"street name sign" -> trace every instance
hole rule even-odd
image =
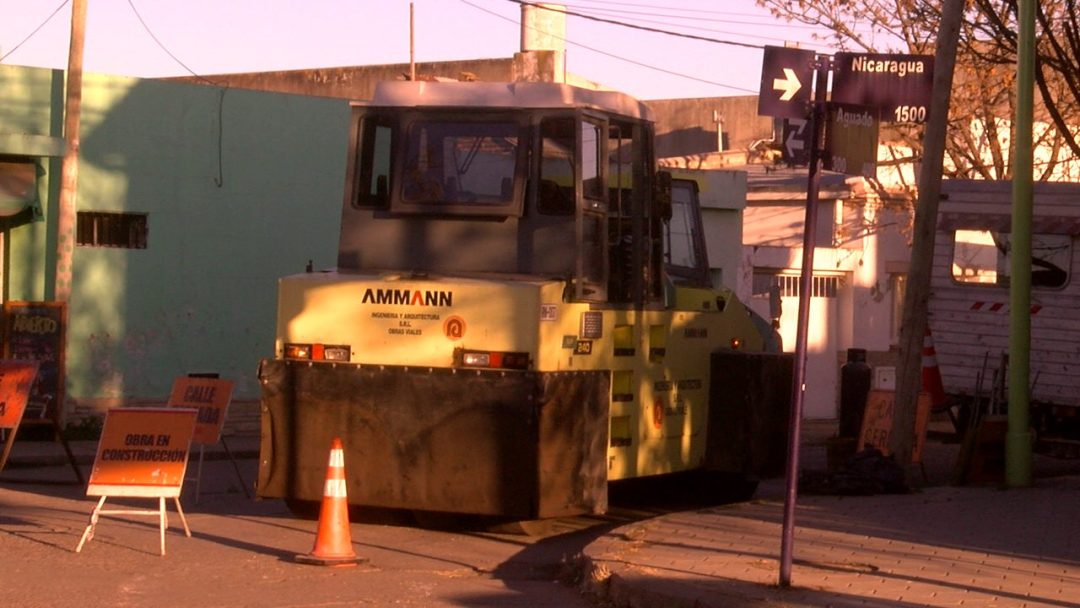
[[[758,115],[802,119],[807,117],[813,82],[815,52],[808,50],[783,47],[765,46],[761,85],[758,98]]]
[[[928,55],[848,53],[843,51],[834,55],[832,82],[832,102],[879,108],[881,121],[922,123],[927,121],[930,112],[934,62],[934,56]]]
[[[876,177],[876,168],[879,122],[876,109],[848,104],[830,103],[828,109],[824,162],[824,169],[841,173],[871,178]]]

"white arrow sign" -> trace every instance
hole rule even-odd
[[[779,101],[790,101],[801,88],[801,83],[793,69],[789,68],[783,68],[784,74],[784,79],[779,78],[773,79],[773,89],[776,91],[783,91]]]

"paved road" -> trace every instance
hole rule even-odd
[[[542,538],[464,530],[440,531],[354,520],[351,527],[355,551],[369,563],[345,570],[295,564],[294,555],[312,550],[316,523],[292,518],[281,502],[245,499],[237,475],[227,460],[208,460],[198,504],[188,484],[183,502],[195,537],[185,539],[174,526],[168,537],[168,556],[159,557],[156,519],[106,519],[80,555],[73,552],[94,504],[74,482],[72,471],[60,453],[51,466],[5,470],[0,487],[0,606],[501,606],[591,606],[595,600],[608,605],[642,607],[767,605],[786,606],[878,606],[894,608],[934,605],[1080,607],[1080,557],[1075,539],[1080,515],[1080,461],[1036,459],[1036,473],[1051,475],[1031,489],[1001,492],[992,487],[927,487],[917,494],[858,497],[807,496],[800,500],[794,589],[777,594],[776,575],[782,481],[764,483],[756,500],[716,509],[674,500],[631,507],[619,502],[607,517],[556,520]],[[927,445],[924,483],[947,484],[956,460],[957,444],[932,442]],[[824,464],[824,444],[812,435],[802,451],[808,469]],[[598,598],[582,594],[575,578],[591,575]],[[256,462],[250,456],[240,460],[242,479],[254,479]]]
[[[86,497],[84,486],[73,485],[73,471],[66,465],[5,470],[0,488],[0,606],[7,608],[37,607],[152,606],[156,608],[182,607],[407,606],[585,607],[592,604],[573,587],[559,581],[578,572],[574,559],[589,541],[615,525],[614,519],[560,519],[546,537],[462,531],[444,531],[356,522],[350,526],[356,553],[369,562],[349,569],[295,564],[293,555],[312,551],[317,522],[293,518],[279,500],[247,500],[240,491],[236,474],[227,460],[206,462],[198,505],[188,482],[182,504],[194,537],[185,538],[175,513],[170,518],[166,556],[160,557],[156,516],[102,517],[94,536],[77,555],[74,551],[97,499]],[[255,460],[240,459],[241,475],[249,480],[255,477]],[[155,508],[156,499],[127,501],[132,508]],[[122,501],[109,499],[106,506],[121,506]],[[28,484],[26,480],[61,482]]]

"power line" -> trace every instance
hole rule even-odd
[[[197,73],[190,68],[168,49],[157,37],[145,21],[135,6],[133,0],[126,0],[138,20],[144,29],[151,38],[165,53],[194,77],[209,84],[217,86],[219,84],[212,81]]]
[[[674,14],[670,12],[660,12],[629,10],[604,7],[584,6],[565,4],[564,6],[592,15],[621,16],[638,21],[649,22],[641,17],[656,17],[686,21],[718,23],[732,25],[743,25],[758,26],[767,25],[760,21],[724,18],[708,17],[695,14]],[[761,17],[757,15],[728,13],[695,9],[682,9],[675,7],[656,7],[668,11],[691,11],[708,15],[731,15],[748,18]],[[769,23],[769,27],[781,27],[785,29],[792,29],[815,30],[820,28],[813,24]],[[641,7],[646,5],[628,5]],[[620,4],[618,3],[602,3],[606,4]]]
[[[59,6],[37,27],[21,41],[17,44],[8,52],[0,56],[0,62],[1,62],[16,51],[26,42],[36,34],[40,30],[68,4],[70,0],[63,0]]]
[[[585,2],[591,4],[612,5],[620,7],[625,7],[655,9],[669,11],[688,12],[705,14],[740,16],[754,16],[748,13],[703,9],[687,8],[672,6],[626,2],[619,2],[607,0],[577,0],[580,2]]]
[[[758,91],[737,86],[709,80],[633,60],[592,47],[546,32],[546,34],[559,39],[568,44],[577,47],[644,68],[703,83],[752,94]],[[467,0],[460,0],[462,3],[506,21],[518,25],[517,21],[477,5]]]
[[[759,50],[764,48],[764,45],[757,45],[688,34],[631,24],[615,20],[602,18],[576,12],[562,10],[522,0],[506,0],[519,5],[527,5],[544,10],[555,12],[599,22],[638,30],[713,43],[734,46]]]
[[[223,131],[224,125],[223,106],[225,97],[228,87],[222,87],[217,83],[193,71],[170,51],[156,36],[139,13],[132,0],[127,0],[131,9],[147,33],[153,40],[165,53],[197,79],[211,85],[220,87],[218,99],[217,144],[218,175],[214,179],[215,185],[220,189],[223,185]]]
[[[692,25],[679,24],[661,20],[647,19],[640,17],[632,17],[633,21],[639,24],[646,23],[677,27],[685,29],[707,32],[732,36],[740,36],[746,38],[754,38],[772,41],[776,38],[772,36],[762,36],[751,34],[719,30],[711,28]],[[655,15],[657,16],[672,19],[690,19],[697,23],[704,22],[708,22],[725,23],[733,25],[759,25],[754,23],[744,22],[733,22],[721,20],[707,19],[700,19],[692,17],[687,17],[664,15]],[[810,29],[818,29],[813,26],[804,26]],[[598,14],[613,14],[605,11]]]

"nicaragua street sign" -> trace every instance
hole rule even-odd
[[[765,46],[760,90],[758,98],[758,115],[783,118],[803,118],[807,116],[813,83],[815,51],[785,47]]]
[[[847,53],[841,52],[834,55],[832,82],[832,101],[878,108],[881,121],[924,123],[927,119],[930,111],[933,75],[934,57],[929,55]]]

